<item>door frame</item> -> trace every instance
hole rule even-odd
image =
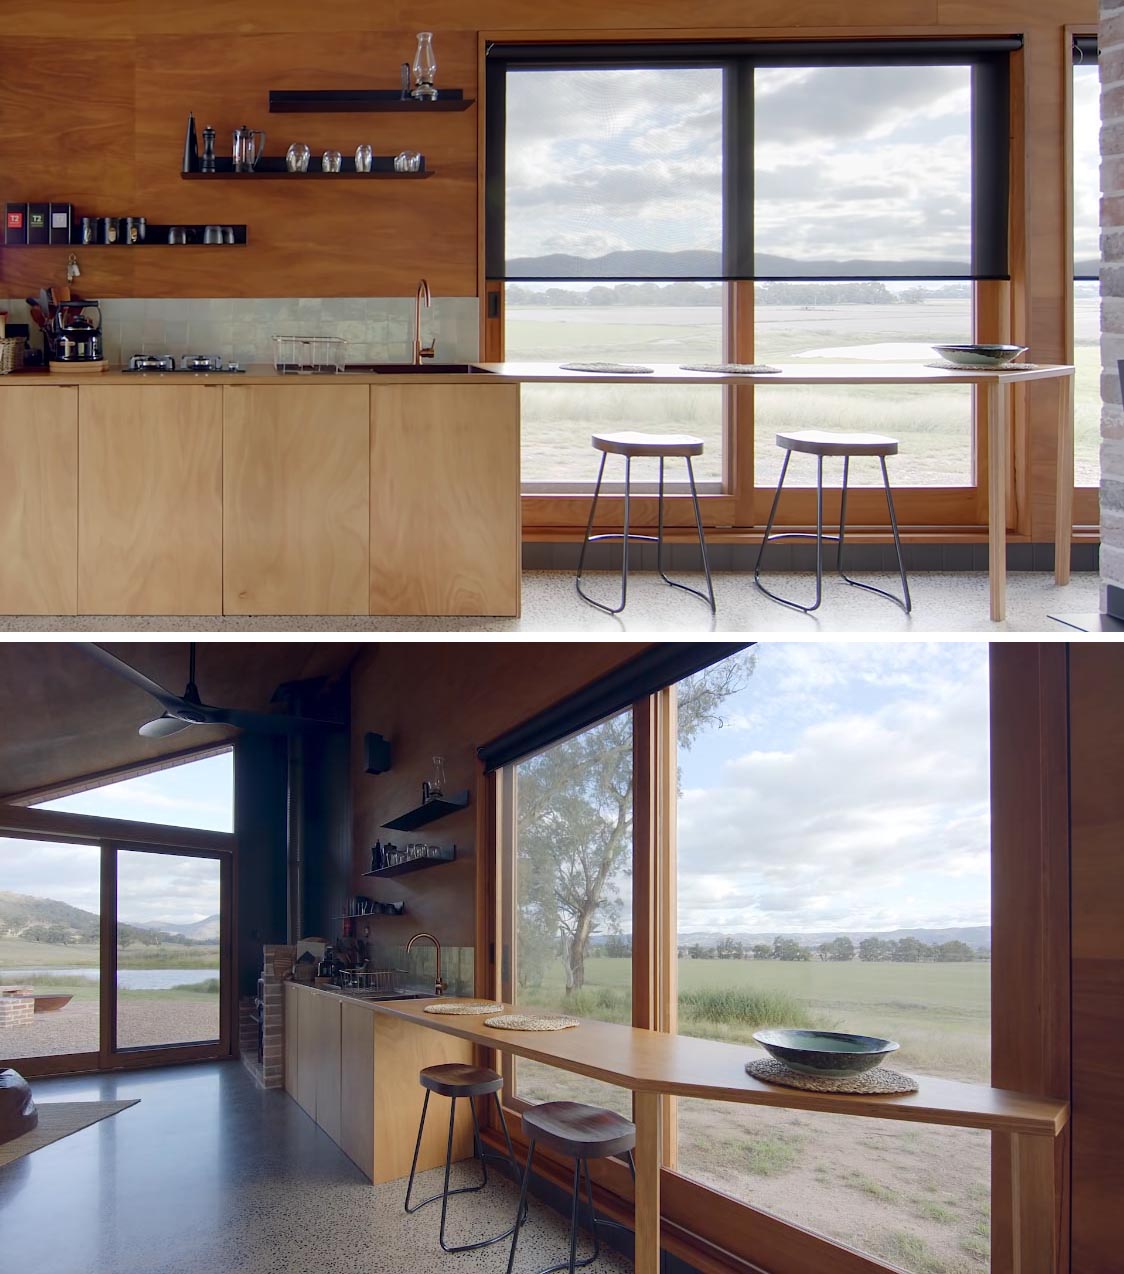
[[[101,913],[99,977],[100,1038],[98,1051],[40,1057],[6,1059],[6,1063],[31,1078],[64,1073],[84,1073],[204,1060],[227,1060],[235,1055],[236,1030],[234,876],[237,837],[231,833],[139,822],[0,804],[0,835],[24,839],[99,846],[101,853],[100,879]],[[210,858],[220,860],[220,1038],[216,1043],[163,1045],[116,1051],[116,918],[117,851],[121,849]]]

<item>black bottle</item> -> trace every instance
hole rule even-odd
[[[193,112],[190,113],[186,132],[184,146],[183,165],[182,172],[187,173],[195,171],[199,168],[198,142]]]
[[[381,841],[377,841],[371,852],[371,871],[376,871],[381,869],[383,865],[383,851]]]

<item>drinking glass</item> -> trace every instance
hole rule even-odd
[[[322,170],[325,172],[337,173],[341,171],[342,163],[342,156],[339,151],[324,151],[322,158]]]
[[[363,143],[356,148],[355,155],[355,166],[357,172],[369,173],[372,169],[373,155],[373,147],[369,144]]]

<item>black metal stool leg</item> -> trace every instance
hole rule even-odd
[[[510,1136],[502,1103],[498,1093],[492,1094],[506,1143],[508,1159],[512,1170],[512,1180],[517,1183],[520,1179],[520,1171]],[[526,1221],[526,1212],[520,1220]]]
[[[410,1205],[410,1199],[415,1178],[416,1169],[429,1101],[430,1090],[426,1089],[423,1101],[423,1108],[419,1124],[418,1134],[415,1146],[405,1200],[404,1209],[407,1214],[411,1214],[425,1204],[418,1205],[412,1209]]]
[[[577,1250],[581,1195],[581,1159],[575,1159],[573,1180],[572,1184],[573,1196],[571,1215],[570,1242],[570,1250],[568,1268],[570,1274],[574,1274],[577,1264]]]
[[[685,456],[703,566],[707,583],[707,592],[669,578],[663,567],[664,533],[665,519],[664,512],[665,490],[665,459],[661,455],[659,462],[658,526],[657,545],[657,571],[661,578],[670,586],[692,594],[709,603],[712,613],[717,613],[698,499],[691,458]]]
[[[519,1235],[520,1230],[527,1212],[527,1196],[535,1150],[535,1140],[531,1139],[529,1143],[526,1164],[524,1168],[519,1200],[516,1212],[516,1217],[512,1233],[512,1240],[507,1269],[507,1274],[512,1274]]]
[[[806,613],[814,612],[820,605],[822,597],[822,552],[823,536],[822,525],[823,517],[822,458],[818,458],[817,521],[817,532],[813,534],[804,532],[789,532],[773,533],[773,528],[791,455],[790,451],[786,450],[776,490],[754,568],[754,583],[759,590],[775,601],[790,608]],[[790,600],[772,591],[761,583],[760,576],[766,544],[786,539],[815,539],[817,543],[817,588],[814,603],[809,607]]]
[[[845,458],[844,470],[843,502],[841,512],[838,571],[842,579],[850,585],[876,594],[894,602],[902,607],[906,614],[911,613],[911,600],[902,553],[899,533],[885,458],[879,456],[892,532],[896,551],[899,574],[902,583],[903,597],[899,598],[892,593],[876,586],[852,578],[844,572],[842,558],[844,528],[842,524],[846,509],[847,467],[848,462]]]
[[[846,514],[848,494],[849,470],[849,456],[845,456],[843,467],[840,514],[839,533],[837,539],[837,571],[843,578],[847,579],[843,569],[843,559],[846,529]]]
[[[580,553],[575,583],[576,591],[586,602],[611,615],[619,614],[625,608],[627,593],[630,502],[630,458],[625,456],[624,523],[624,536],[618,537],[614,534],[593,535],[592,530],[608,453],[603,453],[585,535]],[[581,586],[586,550],[591,542],[622,538],[621,602],[617,607],[611,607],[591,597]]]

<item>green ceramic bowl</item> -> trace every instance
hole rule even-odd
[[[1002,366],[1012,361],[1026,351],[1027,347],[1013,345],[993,344],[945,344],[932,347],[941,357],[950,362],[988,367]]]
[[[753,1037],[769,1054],[789,1068],[800,1073],[830,1077],[845,1077],[875,1068],[891,1053],[900,1048],[897,1042],[877,1037],[837,1032],[789,1029],[764,1029],[754,1033]]]

